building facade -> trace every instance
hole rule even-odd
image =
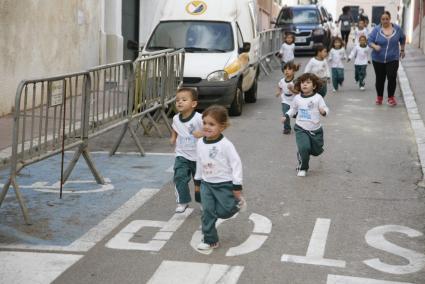
[[[407,42],[410,43],[416,47],[421,48],[425,54],[425,10],[424,8],[425,4],[425,0],[402,0],[400,3],[401,17],[402,19],[401,24],[406,34]]]

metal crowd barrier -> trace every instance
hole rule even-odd
[[[88,128],[90,77],[89,72],[81,72],[45,78],[21,81],[16,92],[11,164],[11,169],[9,178],[4,186],[0,196],[0,206],[3,201],[11,185],[12,185],[27,224],[31,223],[25,203],[20,191],[16,178],[20,171],[27,166],[72,148],[78,148],[66,171],[68,175],[61,177],[61,182],[64,183],[74,167],[79,157],[83,155],[93,175],[98,183],[104,183],[103,179],[96,169],[87,149],[88,143]]]
[[[282,29],[271,29],[260,32],[260,67],[267,76],[268,76],[273,69],[269,62],[274,59],[280,66],[280,63],[274,55],[279,52],[282,42]]]
[[[176,90],[182,83],[183,79],[184,57],[184,49],[173,52],[159,53],[153,55],[141,57],[134,62],[135,78],[135,94],[132,116],[126,121],[122,131],[113,148],[111,154],[115,153],[128,129],[137,146],[141,155],[144,155],[144,150],[136,134],[137,130],[131,125],[133,121],[137,120],[144,129],[145,133],[149,133],[152,127],[156,130],[159,136],[163,136],[158,124],[159,120],[163,119],[170,133],[172,129],[168,119],[166,110],[168,106],[174,102]]]

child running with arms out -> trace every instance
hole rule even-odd
[[[333,92],[336,92],[338,89],[340,85],[341,87],[344,81],[344,66],[343,62],[346,58],[346,54],[344,46],[344,43],[342,39],[338,37],[336,37],[333,42],[332,44],[332,48],[329,53],[329,61],[331,65],[332,80],[333,88]]]
[[[359,44],[354,47],[349,55],[348,62],[354,58],[355,74],[355,80],[359,85],[360,90],[364,91],[366,75],[367,66],[371,63],[370,58],[370,49],[367,45],[367,40],[366,36],[362,35],[359,38]]]
[[[306,176],[309,166],[310,155],[319,156],[323,151],[324,140],[323,139],[323,130],[320,121],[320,115],[325,116],[330,112],[322,96],[315,92],[320,88],[321,80],[315,75],[311,73],[306,73],[297,78],[295,88],[300,90],[302,92],[295,97],[290,109],[281,120],[285,121],[289,117],[297,115],[294,128],[296,135],[296,142],[298,150],[297,156],[299,164],[297,168],[298,171],[297,176],[302,177]]]
[[[191,198],[189,186],[189,182],[195,174],[196,170],[196,146],[198,138],[202,138],[202,115],[194,110],[196,109],[198,98],[197,90],[190,88],[182,88],[177,91],[176,98],[176,108],[179,113],[173,117],[172,128],[173,129],[170,140],[171,145],[176,145],[175,151],[176,155],[174,167],[174,180],[177,205],[175,213],[183,213],[189,205]],[[200,193],[195,191],[195,200],[200,203]]]
[[[283,115],[289,110],[292,103],[294,96],[299,92],[294,89],[294,76],[300,66],[291,62],[290,63],[286,63],[282,69],[283,75],[284,73],[284,78],[281,79],[278,84],[278,92],[276,95],[276,97],[280,96],[281,98],[282,109]],[[291,128],[290,119],[288,118],[283,125],[283,134],[291,134]]]
[[[196,188],[200,188],[203,210],[201,219],[202,225],[203,241],[196,247],[200,250],[210,250],[219,247],[219,239],[215,225],[218,218],[226,219],[231,217],[239,211],[246,211],[246,202],[242,196],[241,192],[242,188],[242,164],[239,156],[234,146],[222,133],[228,126],[228,116],[227,111],[223,106],[213,105],[205,110],[202,115],[203,123],[204,138],[198,140],[197,147],[197,161],[195,179]]]
[[[366,26],[365,21],[364,19],[359,19],[358,24],[359,25],[355,28],[353,40],[354,44],[355,45],[359,44],[359,40],[360,36],[364,35],[366,38],[366,40],[369,34],[368,30]]]
[[[330,82],[330,75],[328,63],[326,59],[328,55],[327,49],[322,45],[318,45],[316,48],[316,53],[315,57],[311,58],[305,68],[304,73],[312,73],[319,77],[321,81],[321,87],[316,91],[323,97],[325,97],[327,90],[327,83]]]
[[[295,57],[294,58],[295,42],[295,38],[294,34],[290,33],[287,33],[285,37],[285,41],[284,42],[281,46],[279,53],[279,57],[281,58],[281,66],[283,69],[283,66],[287,63],[293,62]]]

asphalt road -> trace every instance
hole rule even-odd
[[[219,226],[221,247],[208,255],[202,254],[191,247],[191,240],[196,243],[200,222],[200,211],[197,204],[193,204],[187,214],[173,217],[175,206],[173,187],[170,182],[126,219],[92,249],[81,253],[81,258],[57,278],[54,283],[218,283],[253,283],[366,284],[425,283],[425,191],[416,185],[422,179],[414,138],[401,98],[398,93],[399,105],[394,108],[384,105],[375,107],[374,74],[372,66],[368,67],[366,91],[362,92],[354,84],[353,65],[346,64],[346,80],[342,89],[336,94],[329,92],[325,100],[331,112],[323,121],[325,144],[325,151],[320,157],[312,158],[308,177],[296,177],[296,152],[295,135],[282,135],[280,122],[281,110],[279,99],[274,96],[277,83],[282,74],[276,70],[272,75],[261,80],[257,104],[245,104],[242,116],[231,119],[231,126],[224,133],[234,144],[242,159],[244,170],[244,193],[249,206],[247,211]],[[145,140],[146,151],[171,152],[167,138]],[[128,136],[119,151],[135,151]],[[103,138],[98,149],[108,148],[110,141]],[[305,66],[308,58],[296,58]]]

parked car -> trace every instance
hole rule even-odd
[[[282,28],[282,33],[293,33],[295,36],[295,51],[312,51],[318,44],[322,44],[329,49],[331,42],[331,31],[332,17],[322,5],[298,5],[296,6],[286,6],[281,9],[275,25],[278,28]]]

